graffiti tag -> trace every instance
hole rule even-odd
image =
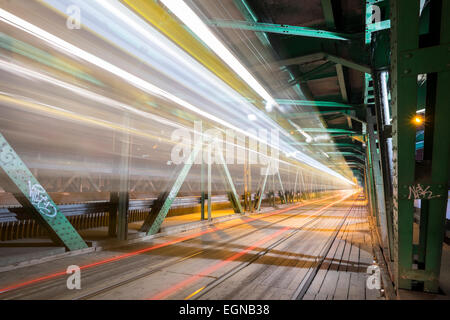
[[[409,186],[409,194],[408,199],[431,199],[436,198],[441,196],[437,195],[433,196],[433,192],[430,189],[431,186],[427,186],[426,188],[420,184],[415,185]]]
[[[37,208],[40,213],[44,215],[52,218],[56,216],[57,210],[55,206],[49,199],[44,188],[40,184],[36,184],[32,185],[31,181],[28,181],[29,189],[29,196],[33,205]]]

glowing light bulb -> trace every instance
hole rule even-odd
[[[417,125],[418,125],[422,124],[424,120],[423,119],[423,118],[419,116],[415,116],[413,120],[413,122]]]

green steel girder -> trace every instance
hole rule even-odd
[[[325,58],[329,61],[331,61],[337,64],[340,64],[349,68],[357,70],[364,73],[369,73],[371,72],[371,68],[369,64],[362,63],[360,62],[356,62],[352,60],[342,57],[330,54],[326,54]]]
[[[325,21],[327,28],[332,29],[336,29],[335,20],[333,8],[333,0],[321,0],[322,9],[325,20]]]
[[[450,43],[445,43],[443,44],[425,48],[406,50],[402,52],[402,59],[398,63],[398,68],[399,68],[401,77],[417,77],[418,74],[445,72],[450,72]]]
[[[343,147],[354,148],[355,150],[359,150],[359,148],[357,148],[357,145],[349,143],[315,143],[299,142],[295,142],[291,144],[298,145],[306,145],[322,147],[330,147],[345,148]]]
[[[354,54],[356,57],[352,59],[348,57],[342,57],[338,55],[324,52],[318,52],[307,54],[300,56],[283,60],[278,61],[271,64],[272,65],[280,67],[284,67],[292,65],[298,65],[322,60],[334,62],[336,64],[340,64],[346,67],[357,70],[363,72],[370,72],[371,69],[368,57],[368,55],[364,52],[360,50],[359,54]]]
[[[325,152],[329,155],[333,155],[342,156],[345,158],[350,157],[355,158],[361,160],[363,160],[365,157],[365,155],[362,155],[358,153],[351,152],[347,152],[343,151],[344,152],[335,151],[337,152]]]
[[[343,129],[333,128],[302,128],[303,131],[309,133],[309,132],[314,133],[321,133],[340,134],[358,134],[357,132]]]
[[[369,24],[366,27],[366,31],[371,33],[383,30],[390,29],[391,25],[391,24],[390,20],[385,20],[383,21],[377,22]]]
[[[365,154],[366,153],[362,151],[361,148],[357,148],[356,146],[340,146],[342,147],[337,146],[338,149],[341,150],[346,150],[350,149],[359,154],[360,154],[364,156]]]
[[[265,191],[267,180],[270,168],[270,161],[267,167],[266,171],[264,175],[263,182],[261,189],[259,193],[259,197],[256,209],[256,211],[260,211],[262,200],[263,195]]]
[[[390,252],[390,244],[388,222],[389,217],[387,214],[383,178],[381,164],[380,154],[377,149],[376,141],[379,137],[375,130],[376,117],[371,114],[371,108],[367,107],[367,134],[370,153],[367,155],[370,156],[370,161],[372,165],[372,170],[374,186],[377,204],[377,210],[376,214],[378,218],[381,238],[381,245],[386,252]]]
[[[412,236],[413,232],[413,201],[417,196],[409,196],[405,199],[402,195],[404,190],[414,188],[419,182],[425,185],[439,185],[447,189],[450,158],[449,152],[450,140],[450,126],[448,126],[450,93],[448,89],[450,78],[449,60],[444,57],[444,51],[450,42],[450,1],[441,1],[442,8],[438,8],[439,1],[428,2],[435,12],[428,17],[433,25],[440,25],[440,30],[435,30],[430,25],[430,31],[436,38],[440,34],[439,44],[432,47],[419,48],[419,0],[391,0],[392,59],[398,62],[392,66],[393,133],[394,153],[394,220],[396,227],[395,232],[397,248],[395,253],[396,263],[396,276],[397,288],[411,289],[413,280],[424,281],[424,291],[437,292],[439,288],[439,277],[447,197],[436,197],[426,200],[428,211],[426,218],[426,227],[420,231],[426,232],[426,242],[423,254],[425,262],[418,278],[414,274],[412,266],[414,249]],[[433,118],[428,120],[433,123],[432,132],[433,139],[425,143],[425,149],[431,147],[431,160],[429,166],[431,173],[426,176],[426,181],[415,181],[415,161],[416,129],[408,120],[416,113],[418,100],[417,73],[437,73],[436,81],[428,95],[432,95],[431,103],[427,106],[427,110],[433,109]]]
[[[309,112],[293,113],[289,113],[285,115],[285,118],[290,119],[300,119],[311,118],[315,118],[319,116],[324,117],[322,116],[340,115],[347,116],[347,110],[327,111],[318,110],[318,111]]]
[[[240,12],[243,14],[247,21],[258,22],[258,18],[249,5],[246,0],[233,0],[233,1]],[[272,47],[267,35],[265,32],[255,32],[256,35],[260,41],[265,47],[270,48]]]
[[[159,230],[161,225],[166,217],[169,210],[189,172],[198,154],[202,149],[202,144],[198,142],[194,147],[190,154],[185,161],[183,166],[169,192],[163,192],[156,201],[156,203],[152,206],[151,210],[140,229],[141,232],[145,232],[147,235],[151,235],[156,234]]]
[[[207,23],[212,26],[220,28],[227,28],[247,30],[258,32],[273,33],[317,38],[322,39],[327,39],[343,41],[348,41],[360,35],[353,35],[321,30],[305,27],[294,26],[279,24],[263,23],[243,21],[222,20],[216,19],[214,20],[209,20]]]
[[[281,178],[279,170],[278,169],[277,174],[281,190],[282,196],[282,201],[284,198],[284,203],[287,204],[286,194],[285,193]]]
[[[339,86],[343,101],[346,102],[348,102],[348,92],[347,87],[348,87],[345,74],[344,69],[342,64],[336,64],[336,69]]]
[[[230,189],[230,195],[235,213],[244,213],[240,201],[240,199],[237,193],[229,171],[223,156],[222,152],[219,152],[218,156],[219,155],[221,163],[221,167],[224,174],[227,182]]]
[[[276,103],[280,105],[288,105],[307,106],[326,107],[335,108],[352,109],[356,107],[351,105],[346,104],[329,101],[320,101],[302,100],[280,99],[276,99]]]
[[[372,66],[375,71],[381,70],[387,70],[390,65],[390,55],[385,53],[390,51],[390,30],[385,30],[383,31],[377,32],[372,35],[373,41],[371,47],[371,56]]]
[[[334,63],[330,61],[320,65],[312,70],[309,71],[302,74],[289,82],[290,86],[294,85],[299,82],[305,82],[310,80],[319,79],[321,78],[319,77],[323,77],[322,72],[334,66]],[[332,76],[336,76],[336,74],[332,72]],[[327,73],[325,77],[329,77],[327,76],[331,73]]]
[[[60,210],[45,190],[40,184],[7,141],[1,133],[0,136],[0,166],[5,175],[3,182],[6,186],[5,190],[12,192],[15,197],[23,207],[27,209],[27,212],[43,226],[48,232],[52,240],[58,244],[64,245],[69,250],[77,250],[87,248],[87,245]]]

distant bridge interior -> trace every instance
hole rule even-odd
[[[343,300],[450,299],[450,171],[450,0],[0,0],[0,299],[88,299]]]

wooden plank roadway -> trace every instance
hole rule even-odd
[[[357,200],[354,196],[340,201],[332,200],[322,201],[286,210],[271,216],[255,215],[255,219],[245,218],[241,220],[215,224],[214,229],[207,229],[197,236],[190,238],[190,234],[195,235],[195,231],[184,233],[185,240],[179,243],[176,236],[167,236],[134,245],[76,257],[70,257],[56,261],[0,274],[0,288],[16,282],[18,278],[26,280],[32,273],[37,277],[64,269],[68,265],[76,264],[82,266],[97,261],[100,256],[106,261],[113,259],[112,263],[100,264],[82,271],[82,290],[67,290],[65,277],[56,277],[47,281],[39,282],[0,295],[0,299],[147,299],[151,298],[164,299],[292,299],[297,297],[300,288],[307,290],[302,299],[379,299],[379,293],[366,289],[367,269],[373,259],[365,200]],[[124,259],[114,260],[117,255],[126,255],[137,250],[144,251]],[[152,246],[164,245],[148,252]]]

